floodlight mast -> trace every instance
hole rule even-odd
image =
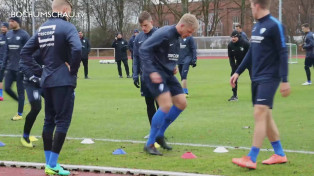
[[[282,0],[279,0],[279,20],[282,24]]]

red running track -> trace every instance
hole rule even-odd
[[[0,167],[0,176],[46,176],[46,173],[45,175],[44,170],[35,169],[27,168],[16,168],[4,167]],[[71,171],[71,176],[124,176],[126,175],[112,174],[94,173],[86,172],[81,172]]]

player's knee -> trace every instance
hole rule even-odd
[[[269,108],[268,106],[264,105],[255,105],[254,108],[254,114],[255,120],[266,119],[264,116],[266,116],[268,112]]]
[[[304,68],[305,70],[309,70],[309,67],[305,65]]]
[[[178,101],[175,106],[181,110],[183,110],[187,107],[187,103],[186,99],[181,99],[183,100]]]
[[[160,105],[161,110],[164,112],[168,113],[169,112],[171,107],[172,107],[172,103],[166,103],[162,105]]]

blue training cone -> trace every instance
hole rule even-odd
[[[119,148],[120,149],[117,149],[111,154],[116,155],[125,155],[126,153],[124,150]]]
[[[4,147],[6,145],[4,143],[0,142],[0,147]]]

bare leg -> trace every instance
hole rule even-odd
[[[279,139],[279,131],[275,122],[272,116],[272,111],[273,110],[269,109],[267,117],[267,136],[270,142],[278,141]]]
[[[263,141],[266,136],[267,122],[267,118],[269,111],[269,107],[264,105],[255,105],[254,108],[254,112],[255,124],[253,140],[252,146],[259,148],[263,147],[262,146]]]

